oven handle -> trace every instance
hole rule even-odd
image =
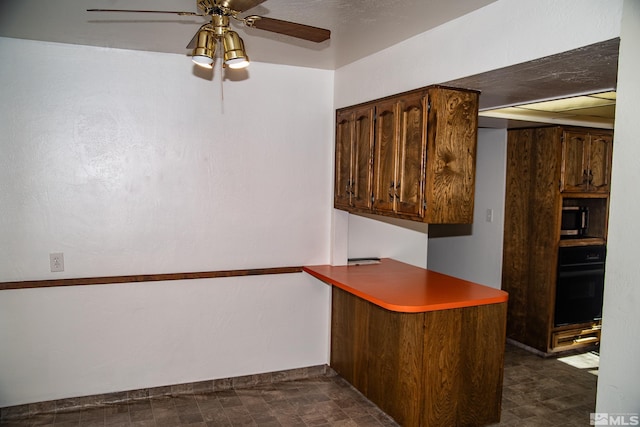
[[[600,269],[576,270],[570,271],[564,271],[560,270],[558,273],[558,278],[569,278],[593,276],[604,276],[605,271],[603,267]]]

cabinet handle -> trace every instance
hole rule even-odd
[[[588,170],[588,183],[591,184],[593,180],[593,175],[592,170]]]
[[[388,192],[389,197],[389,201],[392,202],[394,201],[395,193],[395,185],[393,181],[391,181],[389,189],[389,194]]]
[[[347,182],[345,190],[347,194],[352,195],[354,195],[355,194],[354,189],[354,182],[350,180]]]

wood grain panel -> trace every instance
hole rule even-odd
[[[334,207],[347,209],[350,205],[351,191],[351,174],[352,154],[353,128],[354,112],[350,111],[338,111],[336,114],[336,137],[335,160],[334,197]]]
[[[561,214],[561,199],[559,193],[561,162],[560,130],[556,128],[543,128],[535,130],[536,143],[533,152],[533,169],[532,178],[534,184],[531,188],[531,209],[535,212],[531,217],[530,228],[530,273],[527,292],[526,308],[528,317],[525,342],[542,351],[547,351],[550,341],[550,331],[554,307],[557,255],[560,229],[559,225]]]
[[[507,304],[502,303],[478,307],[462,311],[462,327],[465,332],[461,337],[462,370],[463,374],[462,389],[460,395],[460,408],[464,408],[458,414],[457,425],[464,426],[491,424],[497,422],[500,418],[502,392]],[[481,358],[474,354],[463,349],[473,349],[477,352],[483,354]],[[487,405],[486,402],[498,402],[494,405]]]
[[[503,255],[502,289],[509,293],[509,320],[507,324],[507,336],[521,342],[525,335],[527,314],[526,309],[527,296],[525,283],[528,283],[529,269],[529,227],[531,211],[530,202],[531,181],[529,177],[531,173],[532,151],[534,132],[531,128],[520,131],[509,131],[507,141],[507,172],[506,176]]]
[[[477,144],[477,115],[478,93],[460,91],[444,88],[437,88],[429,91],[430,110],[428,117],[427,134],[428,132],[427,163],[425,190],[427,203],[426,214],[429,223],[472,223],[473,217],[475,178],[475,163]]]
[[[611,168],[612,161],[613,135],[610,133],[591,133],[590,136],[589,162],[590,176],[590,190],[600,192],[609,192],[610,188]]]
[[[467,351],[476,354],[476,349],[463,349],[461,345],[461,337],[464,332],[461,315],[464,309],[453,309],[425,313],[425,329],[423,363],[425,370],[424,377],[423,408],[423,426],[456,426],[458,414],[460,402],[459,401],[463,378],[462,371],[462,352]]]
[[[368,386],[365,394],[400,424],[406,426],[419,425],[421,416],[421,405],[418,398],[421,394],[423,371],[422,342],[424,334],[424,313],[400,313],[388,311],[370,303],[368,354]]]
[[[396,199],[395,209],[397,213],[418,218],[423,215],[424,183],[426,156],[426,92],[417,92],[402,98],[398,102],[398,111],[400,122],[399,127],[398,160],[395,195]]]
[[[373,181],[372,172],[372,163],[374,136],[374,106],[368,106],[356,110],[354,116],[354,123],[353,160],[351,177],[353,181],[352,186],[352,195],[351,205],[357,208],[370,209],[372,204],[372,185]]]
[[[562,144],[562,162],[561,185],[561,191],[586,191],[587,187],[588,152],[587,148],[588,140],[588,135],[584,132],[564,132]]]
[[[369,303],[350,294],[336,287],[332,287],[332,309],[331,356],[330,363],[333,369],[360,391],[365,393],[367,389],[369,352],[368,347],[369,313]]]
[[[344,378],[403,426],[483,426],[499,421],[502,386],[507,304],[503,303],[419,313],[399,313],[386,310],[333,286],[331,356],[331,366]]]
[[[374,152],[374,172],[373,207],[376,212],[385,213],[393,213],[394,209],[394,200],[396,180],[398,128],[398,123],[397,102],[393,100],[376,104],[376,118]]]

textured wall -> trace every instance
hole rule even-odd
[[[612,181],[603,316],[603,324],[596,408],[598,412],[640,414],[640,342],[638,338],[640,334],[640,287],[638,281],[640,274],[638,243],[640,236],[640,201],[637,196],[640,177],[638,162],[640,155],[640,134],[638,126],[638,101],[640,94],[640,2],[636,0],[625,0],[621,37],[612,173]]]
[[[322,264],[329,261],[330,202],[333,127],[332,72],[253,63],[248,80],[224,82],[224,102],[218,74],[213,81],[194,76],[190,59],[183,56],[0,39],[0,83],[2,94],[0,109],[0,280],[4,281]],[[285,275],[176,282],[7,291],[0,293],[0,407],[43,400],[284,369],[327,363],[329,287],[300,274]],[[49,252],[64,252],[65,272],[49,273]]]

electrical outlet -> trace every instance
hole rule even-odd
[[[51,272],[63,272],[64,270],[64,257],[63,253],[50,253],[50,268]]]

